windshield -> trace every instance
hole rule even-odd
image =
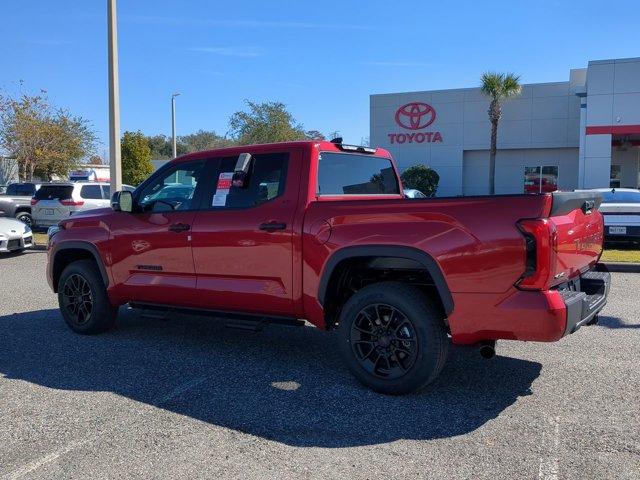
[[[602,193],[603,199],[603,203],[640,203],[640,192],[632,191],[621,191],[611,190],[613,191],[604,192]]]
[[[397,178],[390,159],[376,156],[327,152],[322,152],[319,158],[317,195],[346,195],[369,194],[400,194]]]

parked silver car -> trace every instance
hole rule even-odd
[[[0,217],[0,253],[13,252],[20,252],[27,248],[32,247],[33,239],[31,228],[17,219]]]
[[[637,189],[623,188],[603,188],[594,190],[601,193],[603,197],[603,202],[598,210],[603,214],[605,227],[605,239],[608,241],[623,241],[640,242],[640,191]]]
[[[101,182],[55,182],[43,184],[36,193],[31,201],[33,228],[45,228],[55,225],[61,220],[68,217],[76,212],[108,207],[110,206],[110,184]],[[132,191],[133,187],[126,185],[122,189]]]
[[[41,185],[39,183],[27,182],[22,183],[13,183],[8,185],[5,193],[0,193],[0,216],[14,217],[31,226],[31,207],[30,203],[32,198]]]

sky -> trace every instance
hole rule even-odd
[[[369,94],[477,86],[482,71],[490,70],[516,72],[525,84],[568,80],[569,69],[586,67],[589,60],[640,56],[640,29],[624,12],[635,12],[636,1],[615,1],[615,9],[600,1],[424,1],[332,1],[238,0],[231,2],[196,0],[118,0],[121,130],[140,130],[149,135],[171,133],[170,97],[173,92],[181,92],[177,100],[177,128],[179,136],[203,129],[227,134],[229,116],[244,107],[244,101],[282,101],[304,127],[328,134],[338,130],[348,143],[358,143],[369,134]],[[100,139],[99,154],[106,153],[108,145],[108,112],[106,0],[0,0],[2,27],[0,47],[0,92],[11,95],[46,90],[53,103],[89,120]]]

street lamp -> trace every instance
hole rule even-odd
[[[173,93],[171,97],[172,115],[172,148],[173,158],[177,158],[177,150],[176,129],[176,115],[175,102],[175,98],[181,94],[179,93]]]
[[[119,95],[118,54],[116,0],[108,0],[108,75],[109,97],[109,139],[110,161],[110,183],[111,193],[122,189],[122,183],[121,152],[120,137],[120,118]]]

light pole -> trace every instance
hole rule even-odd
[[[173,93],[171,97],[172,115],[172,148],[173,158],[177,158],[177,148],[176,127],[176,114],[175,101],[176,97],[180,95],[180,93]]]
[[[109,138],[110,160],[110,187],[112,193],[122,189],[121,147],[120,142],[120,117],[119,94],[118,53],[116,0],[107,0],[108,14],[108,74],[109,96]]]

